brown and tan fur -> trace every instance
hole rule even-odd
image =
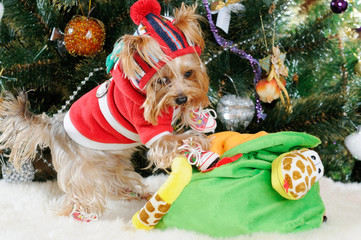
[[[131,197],[125,189],[139,190],[139,186],[143,187],[140,176],[134,172],[130,159],[132,154],[136,149],[130,149],[118,151],[104,151],[88,149],[74,142],[66,133],[63,126],[64,113],[49,117],[45,114],[35,115],[28,110],[26,93],[20,93],[17,97],[5,92],[0,105],[0,141],[2,149],[11,148],[9,159],[18,168],[24,162],[34,158],[38,148],[50,147],[52,156],[52,162],[57,172],[57,181],[60,188],[65,194],[63,205],[60,209],[60,214],[67,215],[71,212],[74,205],[87,213],[101,214],[105,209],[107,197],[121,198],[126,199]],[[209,81],[205,67],[197,54],[188,54],[171,60],[166,58],[155,40],[146,35],[140,36],[127,35],[121,38],[124,42],[125,47],[119,56],[121,60],[124,73],[127,77],[134,76],[138,70],[132,58],[134,51],[139,51],[141,55],[157,68],[151,61],[149,55],[150,52],[167,63],[160,69],[146,85],[146,100],[143,105],[145,120],[156,126],[157,118],[168,106],[181,106],[181,113],[177,116],[182,127],[187,125],[187,112],[193,108],[205,108],[210,104],[207,96]],[[202,134],[190,133],[166,135],[154,143],[149,150],[148,155],[150,163],[160,168],[165,168],[169,167],[173,158],[180,154],[178,147],[182,144],[182,140],[192,137],[207,150],[209,143]],[[200,27],[198,22],[199,16],[195,14],[195,6],[189,8],[183,5],[175,13],[175,25],[184,32],[187,39],[203,48],[204,42]],[[187,101],[181,104],[176,104],[176,99],[186,95]]]

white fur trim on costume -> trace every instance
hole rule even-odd
[[[150,148],[153,143],[162,137],[166,135],[170,135],[172,133],[168,132],[163,132],[155,136],[147,142],[145,144],[146,147]]]
[[[130,131],[120,124],[113,116],[110,111],[107,101],[107,88],[109,84],[109,82],[105,82],[99,87],[97,91],[97,96],[99,92],[99,95],[102,97],[98,97],[99,106],[102,113],[104,117],[114,130],[131,140],[138,142],[140,142],[140,138],[138,134],[135,133]]]
[[[75,127],[71,121],[69,114],[69,110],[65,115],[64,120],[64,126],[65,130],[71,139],[73,140],[80,145],[84,146],[84,147],[96,150],[122,150],[127,149],[141,145],[141,143],[139,142],[129,144],[109,143],[102,143],[91,140],[81,134]]]

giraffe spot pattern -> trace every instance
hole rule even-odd
[[[296,165],[302,172],[303,174],[305,171],[305,167],[304,163],[300,160],[298,160],[296,164]]]
[[[307,172],[309,176],[311,176],[313,171],[312,170],[311,166],[309,164],[307,167]]]
[[[299,197],[298,194],[292,191],[293,192],[290,192],[292,196],[296,199]]]
[[[287,174],[285,174],[285,180],[286,180],[288,184],[290,189],[294,188],[293,187],[293,185],[292,178]]]
[[[292,158],[292,159],[296,157],[296,155],[291,153],[288,154],[284,157],[287,157]]]
[[[305,191],[306,190],[306,186],[305,183],[301,182],[303,183],[298,184],[295,188],[295,190],[297,193],[301,193]]]
[[[316,180],[316,176],[314,176],[313,178],[312,176],[311,182],[311,186],[313,186]]]
[[[158,208],[159,211],[164,213],[168,212],[169,209],[171,205],[167,203],[163,205],[160,205]]]
[[[144,223],[147,225],[149,225],[148,218],[149,220],[149,215],[147,213],[143,208],[138,215],[139,219]]]
[[[305,156],[301,154],[296,152],[295,154],[299,157],[306,161],[307,161],[306,157]]]
[[[159,219],[163,217],[165,215],[161,213],[157,213],[153,216],[158,219]]]
[[[298,179],[302,178],[302,176],[300,172],[298,171],[294,171],[293,174],[293,178],[294,180],[298,180]]]
[[[152,206],[151,202],[147,202],[146,206],[145,207],[149,212],[153,212],[155,209],[153,205]]]
[[[311,167],[312,165],[313,171],[316,171],[316,168],[312,160],[308,157],[307,158],[307,159],[310,163]]]
[[[285,158],[283,162],[283,168],[288,171],[290,170],[292,165],[291,166],[292,160],[292,158]]]
[[[159,202],[159,201],[163,201],[159,195],[157,193],[155,196],[155,200]]]

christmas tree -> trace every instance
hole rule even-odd
[[[238,131],[244,133],[292,131],[306,132],[320,138],[322,143],[316,150],[320,155],[325,167],[325,175],[337,181],[361,181],[360,164],[344,145],[345,138],[352,134],[359,138],[356,127],[361,124],[361,53],[359,46],[361,35],[361,3],[344,0],[320,1],[285,1],[254,0],[244,1],[187,1],[186,4],[198,4],[197,11],[207,20],[202,23],[206,47],[201,57],[206,63],[211,82],[209,97],[218,115],[216,131]],[[99,0],[95,1],[71,0],[43,1],[3,0],[0,4],[0,81],[2,90],[15,92],[20,89],[28,92],[31,110],[36,113],[45,112],[49,115],[65,112],[74,100],[109,78],[105,68],[106,57],[112,52],[115,43],[123,34],[133,34],[137,27],[129,18],[129,8],[135,1]],[[39,153],[40,164],[35,166],[39,179],[54,178],[49,152]],[[163,16],[172,15],[174,9],[180,6],[182,1],[160,0]],[[133,157],[144,160],[144,148]]]

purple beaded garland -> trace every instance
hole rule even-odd
[[[228,48],[234,53],[243,58],[247,59],[250,63],[253,70],[254,76],[254,85],[256,86],[257,82],[260,80],[261,74],[261,68],[259,62],[250,55],[239,49],[235,46],[232,46],[233,42],[225,39],[218,34],[218,30],[215,25],[212,19],[208,1],[207,0],[203,0],[203,3],[206,9],[207,13],[207,17],[210,24],[210,28],[218,44],[224,48]],[[258,121],[258,123],[260,119],[264,119],[266,118],[266,114],[264,113],[260,102],[257,93],[255,93],[256,95],[256,108]]]
[[[332,0],[330,5],[331,9],[334,13],[339,14],[345,12],[348,6],[348,4],[347,0]]]

